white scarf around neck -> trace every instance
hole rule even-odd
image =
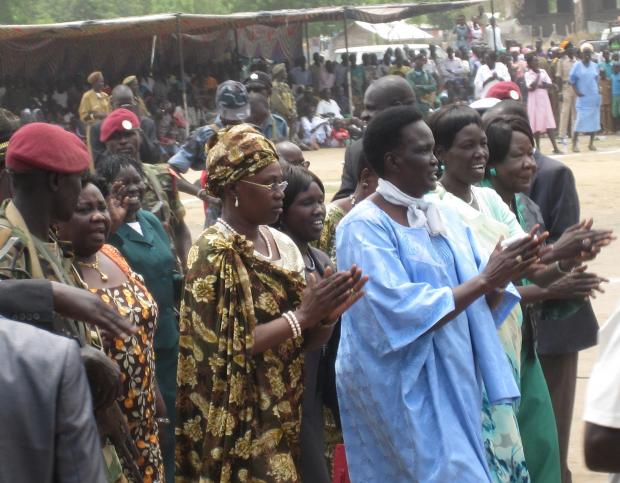
[[[411,227],[418,228],[425,228],[431,236],[443,235],[446,236],[446,232],[441,214],[439,209],[434,203],[418,198],[411,197],[403,192],[390,182],[380,178],[376,192],[382,196],[387,202],[407,208],[407,219]]]

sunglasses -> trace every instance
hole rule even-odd
[[[275,193],[276,192],[284,192],[288,185],[288,181],[283,181],[279,183],[275,182],[270,184],[265,184],[257,183],[245,180],[240,180],[241,182],[249,184],[263,188]]]

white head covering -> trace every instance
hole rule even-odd
[[[439,209],[434,203],[418,198],[411,197],[400,190],[390,182],[380,178],[376,192],[382,196],[388,202],[400,206],[407,207],[407,219],[411,227],[418,228],[424,227],[431,236],[443,235],[446,236],[446,232],[442,217]]]

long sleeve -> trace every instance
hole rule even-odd
[[[338,191],[334,196],[333,200],[344,198],[352,194],[355,189],[357,183],[356,174],[359,164],[359,159],[362,154],[363,148],[362,140],[358,140],[351,144],[345,151],[345,157],[340,187]]]
[[[89,387],[81,360],[77,344],[67,340],[68,349],[63,362],[63,372],[57,396],[55,470],[55,482],[62,483],[106,483],[103,461],[97,429],[94,418]]]
[[[0,314],[10,319],[22,322],[27,322],[47,330],[52,330],[54,317],[53,306],[53,296],[51,283],[47,280],[33,280],[4,280],[0,282]]]

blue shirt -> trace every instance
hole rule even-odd
[[[582,61],[578,61],[573,66],[570,73],[569,78],[570,83],[575,86],[582,96],[576,98],[576,108],[596,108],[600,107],[599,79],[599,66],[594,62],[590,61],[589,65],[585,66]]]
[[[482,440],[481,406],[483,380],[491,401],[508,402],[519,394],[510,366],[498,339],[494,317],[501,322],[519,298],[508,291],[494,315],[482,297],[439,329],[429,330],[455,308],[452,288],[477,275],[481,264],[471,232],[465,227],[456,213],[441,209],[450,235],[432,239],[424,228],[405,227],[396,223],[369,199],[358,204],[343,220],[337,230],[337,257],[339,270],[356,263],[369,277],[364,296],[343,315],[336,367],[338,396],[349,470],[352,482],[449,482],[478,483],[491,481]]]
[[[285,119],[278,114],[272,113],[270,117],[265,120],[260,127],[261,132],[269,139],[275,142],[283,141],[288,139],[288,125]]]
[[[612,96],[620,96],[620,72],[618,73],[612,73],[610,77],[612,85]]]
[[[190,168],[198,171],[206,169],[206,159],[207,155],[205,147],[212,135],[216,132],[215,128],[223,128],[224,126],[219,115],[215,120],[214,124],[206,125],[199,128],[192,132],[186,141],[176,154],[175,154],[168,160],[168,164],[172,166],[180,173],[186,173]]]

